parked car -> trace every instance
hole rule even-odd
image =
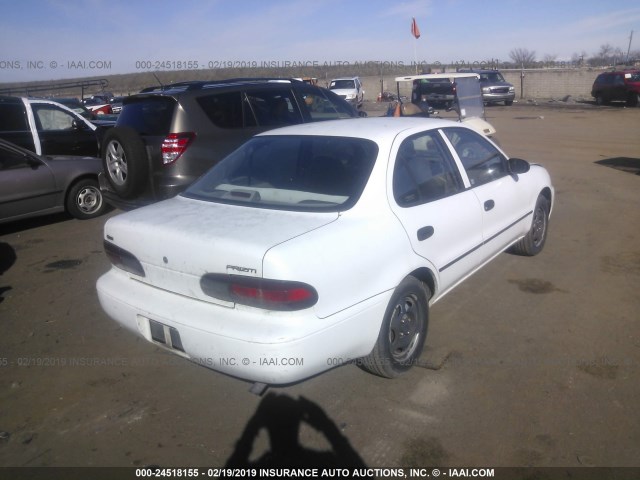
[[[98,115],[87,108],[78,98],[53,97],[55,98],[48,98],[69,108],[91,122],[95,125],[101,127],[110,127],[115,126],[116,118],[114,115]]]
[[[511,106],[515,98],[515,87],[504,79],[503,75],[498,70],[486,69],[460,69],[459,72],[476,73],[480,76],[480,84],[482,91],[483,100],[485,104],[492,104],[502,102],[507,106]]]
[[[605,72],[598,75],[592,87],[591,95],[595,98],[596,104],[601,105],[614,101],[622,101],[626,102],[628,106],[636,106],[640,104],[640,70],[628,70],[626,71],[617,71]]]
[[[92,112],[98,115],[102,115],[107,114],[109,115],[113,113],[111,105],[108,98],[100,96],[93,96],[83,100],[83,104]]]
[[[363,105],[364,91],[360,77],[349,77],[347,78],[332,79],[329,85],[329,89],[342,98],[349,102],[357,108]]]
[[[436,113],[426,99],[425,90],[425,85],[429,85],[428,90],[433,86],[432,82],[441,83],[443,75],[447,75],[445,81],[452,87],[446,101],[452,105],[448,110],[454,110],[458,115],[458,121],[472,128],[496,142],[496,128],[486,120],[483,98],[480,86],[478,73],[468,73],[456,72],[443,74],[425,74],[396,77],[397,90],[400,100],[389,105],[387,116],[399,117],[406,116],[418,116],[429,117]],[[412,86],[411,102],[403,100],[400,94],[400,85],[404,82],[411,82]]]
[[[43,99],[20,97],[0,96],[0,137],[6,140],[28,149],[39,155],[70,155],[100,157],[100,143],[105,131],[112,125],[96,125],[71,109],[55,101]]]
[[[123,99],[126,97],[122,96],[116,96],[110,98],[109,101],[112,111],[113,114],[118,114],[121,112]]]
[[[417,104],[425,100],[431,106],[437,108],[449,109],[453,107],[456,99],[456,87],[455,80],[446,74],[424,74],[416,77],[426,77],[413,79],[411,103]]]
[[[231,79],[214,82],[187,82],[166,86],[148,88],[142,93],[125,98],[116,126],[106,135],[102,154],[105,174],[101,178],[101,187],[110,202],[122,208],[129,209],[174,196],[250,137],[258,133],[286,125],[332,119],[357,117],[358,113],[346,102],[328,90],[295,80],[273,79]]]
[[[528,256],[539,254],[545,244],[555,191],[544,167],[507,156],[497,145],[464,124],[440,119],[378,117],[292,126],[260,134],[232,153],[177,197],[108,219],[104,229],[104,248],[113,265],[96,283],[100,304],[110,317],[147,340],[212,369],[262,384],[283,384],[299,381],[355,358],[377,376],[394,377],[409,369],[419,358],[426,338],[429,308],[466,277],[507,249]]]
[[[100,159],[95,157],[51,156],[43,157],[0,138],[0,223],[65,211],[79,219],[90,219],[101,215],[107,211],[109,207],[103,200],[98,184],[97,177],[102,168]]]

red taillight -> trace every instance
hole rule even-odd
[[[116,245],[104,240],[103,245],[107,256],[113,265],[130,273],[143,277],[145,277],[144,269],[138,259],[132,254]]]
[[[175,162],[186,150],[191,141],[195,138],[195,132],[183,132],[181,133],[170,133],[164,140],[161,147],[162,159],[165,165]]]
[[[219,274],[207,274],[202,277],[200,282],[203,292],[212,297],[226,301],[270,310],[283,311],[292,311],[308,308],[317,303],[318,297],[316,290],[311,286],[301,282],[287,281]]]

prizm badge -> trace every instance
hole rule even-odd
[[[257,274],[257,270],[253,268],[242,267],[233,265],[228,265],[226,266],[227,270],[233,270],[239,272],[246,273],[250,273]]]

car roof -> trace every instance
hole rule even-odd
[[[427,74],[423,74],[407,76],[395,77],[395,82],[407,81],[411,81],[425,79],[446,79],[463,78],[467,78],[472,77],[479,78],[479,75],[477,73],[473,73],[447,72],[449,73]]]
[[[323,136],[350,137],[368,139],[377,143],[390,142],[399,134],[411,130],[419,131],[449,127],[465,127],[461,123],[450,120],[419,117],[420,118],[398,117],[375,117],[371,118],[361,118],[332,120],[295,125],[268,131],[257,136],[286,135],[300,135]]]
[[[175,94],[188,91],[201,91],[205,89],[244,86],[250,85],[289,84],[307,85],[305,82],[292,78],[258,77],[259,78],[233,78],[221,80],[203,81],[191,81],[179,82],[167,85],[161,85],[144,88],[138,93],[158,93]]]

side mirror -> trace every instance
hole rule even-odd
[[[514,174],[522,174],[527,173],[530,169],[530,163],[525,160],[518,158],[511,158],[508,160],[509,168],[510,172]]]
[[[75,130],[84,130],[86,126],[82,121],[78,119],[74,119],[72,122],[72,128]]]

